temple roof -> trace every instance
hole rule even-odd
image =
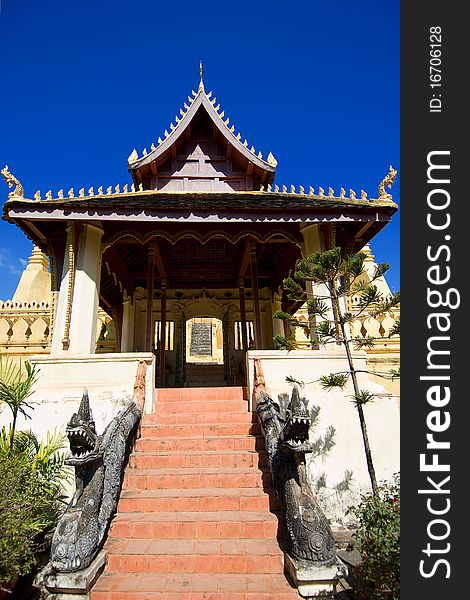
[[[234,156],[243,164],[251,165],[250,169],[255,169],[260,179],[266,183],[272,183],[276,170],[277,162],[271,152],[266,158],[243,138],[240,133],[235,133],[235,127],[225,115],[212,91],[206,93],[202,77],[197,92],[193,91],[175,118],[176,125],[172,122],[155,144],[151,145],[150,152],[145,148],[140,156],[135,148],[128,159],[128,168],[136,185],[141,179],[141,170],[152,163],[162,163],[167,156],[176,155],[175,146],[182,140],[189,138],[191,124],[195,119],[196,115],[202,111],[207,115],[220,137],[226,144],[229,154]]]

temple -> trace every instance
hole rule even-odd
[[[306,308],[288,299],[281,285],[299,258],[339,246],[344,254],[365,251],[367,276],[373,277],[374,262],[369,243],[388,223],[398,208],[388,190],[397,175],[392,166],[373,193],[275,184],[277,161],[270,151],[266,158],[237,131],[212,93],[206,91],[201,73],[198,89],[189,96],[161,137],[141,152],[133,150],[127,162],[130,180],[125,184],[53,191],[27,197],[18,179],[6,167],[1,171],[11,189],[2,218],[20,228],[35,246],[13,299],[0,304],[0,353],[28,358],[37,365],[41,376],[35,387],[34,429],[40,436],[55,426],[64,429],[70,415],[74,424],[94,418],[89,438],[97,438],[95,454],[124,419],[124,412],[135,402],[142,417],[142,433],[126,471],[120,508],[110,532],[107,567],[90,598],[125,598],[125,587],[109,593],[114,568],[125,573],[126,559],[122,553],[113,558],[113,538],[132,536],[133,525],[123,526],[128,510],[143,531],[156,531],[156,521],[201,520],[190,511],[205,510],[207,531],[217,528],[217,537],[263,537],[276,537],[270,511],[245,513],[259,508],[274,491],[269,485],[265,456],[255,460],[261,431],[255,415],[261,397],[267,424],[273,399],[287,396],[286,375],[311,383],[326,373],[344,370],[345,356],[341,348],[310,347],[308,338],[298,337],[299,349],[290,351],[274,348],[273,337],[290,333],[282,321],[272,317],[279,309],[307,320]],[[298,457],[289,468],[304,464],[303,478],[320,481],[317,497],[331,522],[346,520],[346,508],[370,487],[354,405],[342,391],[327,393],[315,383],[307,400],[293,393],[289,409],[302,425],[307,455],[311,406],[321,406],[324,423],[336,429],[336,444],[330,458],[320,462]],[[398,385],[374,376],[385,366],[397,367],[399,343],[387,335],[399,313],[386,317],[363,316],[353,326],[353,331],[382,338],[376,350],[355,352],[360,382],[378,398],[366,414],[378,479],[388,478],[399,469]],[[294,583],[302,597],[332,597],[341,568],[321,550],[310,559],[322,566],[312,581],[302,582],[299,569],[292,566]],[[253,556],[243,559],[243,573],[257,574],[276,563]],[[287,421],[285,434],[271,438],[294,456],[299,443]],[[329,524],[321,514],[318,518],[329,554],[335,555]],[[334,492],[346,471],[355,474],[343,500]],[[74,569],[83,556],[55,560],[65,571]],[[226,577],[218,562],[221,598],[227,598]],[[59,575],[48,583],[50,591],[65,589]],[[384,297],[391,293],[383,276],[377,283]],[[206,590],[194,570],[191,581],[202,593]],[[171,514],[157,509],[162,492]],[[191,564],[183,556],[181,565],[173,560],[177,573]],[[150,555],[145,572],[159,568]],[[239,507],[225,524],[228,506]],[[325,289],[318,285],[308,291],[322,295]],[[303,497],[319,513],[315,498]],[[104,566],[104,558],[94,569],[97,574]],[[242,592],[250,584],[239,579]],[[152,506],[151,516],[142,508]]]
[[[149,150],[133,151],[127,163],[133,184],[113,187],[53,193],[42,200],[38,191],[32,200],[18,196],[14,190],[4,207],[4,218],[18,226],[50,258],[53,293],[51,355],[66,356],[95,353],[97,313],[100,307],[113,318],[117,338],[115,352],[154,352],[157,360],[156,387],[179,387],[191,385],[194,380],[231,385],[247,384],[244,377],[245,354],[248,349],[267,350],[273,348],[272,336],[284,326],[271,317],[277,307],[292,312],[299,308],[288,304],[279,289],[283,279],[302,255],[340,245],[345,252],[358,251],[387,224],[397,207],[386,191],[371,199],[364,193],[325,191],[273,185],[277,163],[271,152],[266,159],[235,131],[211,92],[206,93],[202,78],[198,90],[190,95],[169,127]]]

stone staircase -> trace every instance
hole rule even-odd
[[[296,590],[291,587],[283,573],[283,555],[276,540],[278,523],[275,512],[276,502],[262,437],[256,415],[248,412],[241,388],[184,388],[159,390],[154,414],[144,416],[141,433],[126,472],[117,514],[113,522],[105,548],[108,554],[106,568],[92,590],[91,600],[290,600],[299,598]]]

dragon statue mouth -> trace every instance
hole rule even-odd
[[[281,446],[293,452],[307,452],[310,450],[309,437],[309,429],[311,424],[311,420],[310,416],[290,416],[281,436]]]
[[[74,466],[85,463],[93,459],[97,458],[98,454],[97,449],[97,436],[86,426],[68,427],[66,432],[69,442],[71,454],[66,460],[67,464]]]

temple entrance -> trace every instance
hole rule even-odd
[[[186,320],[186,379],[188,387],[200,387],[225,386],[224,367],[224,345],[223,324],[222,320],[211,317],[195,317]]]
[[[186,360],[187,364],[217,365],[223,365],[224,360],[223,333],[223,324],[220,319],[208,317],[198,317],[186,320]]]

